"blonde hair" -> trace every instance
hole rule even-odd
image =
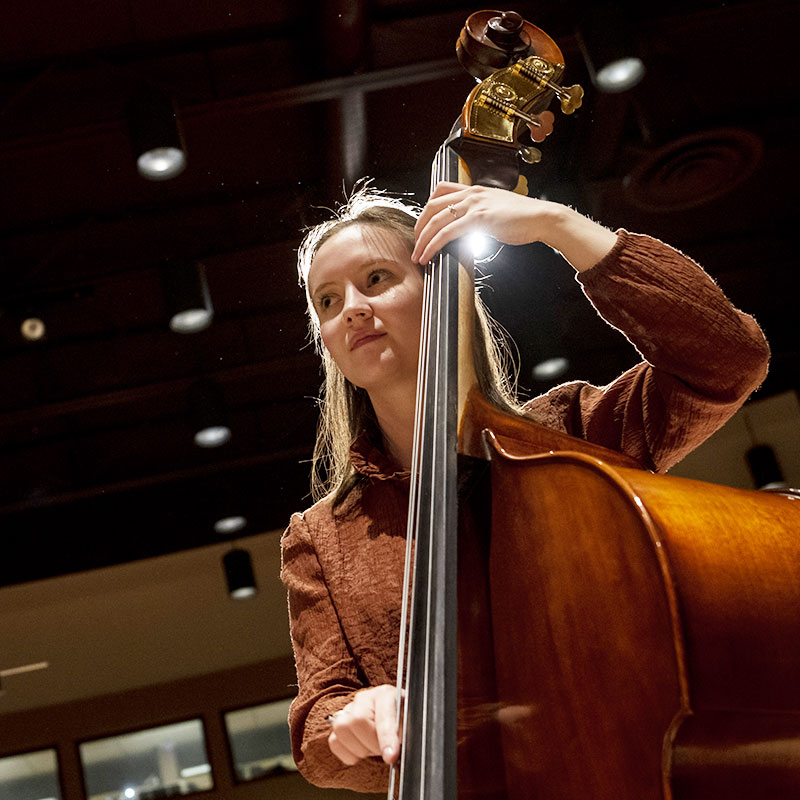
[[[298,250],[298,277],[306,291],[310,336],[322,360],[324,378],[319,397],[320,415],[312,460],[311,493],[315,501],[333,493],[335,503],[339,502],[359,479],[351,463],[350,449],[357,437],[365,433],[376,446],[381,446],[381,434],[368,394],[345,378],[322,342],[318,318],[309,294],[307,279],[315,255],[324,242],[345,228],[353,225],[378,227],[392,232],[412,250],[414,245],[414,226],[421,211],[419,207],[362,184],[345,203],[335,210],[332,218],[308,230]],[[476,325],[473,350],[479,386],[485,397],[501,409],[520,414],[521,404],[516,395],[516,367],[505,331],[490,315],[480,297],[476,285],[475,300]]]

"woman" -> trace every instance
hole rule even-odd
[[[314,471],[315,506],[293,517],[284,537],[282,578],[287,586],[299,688],[290,716],[295,759],[301,771],[312,783],[371,791],[385,791],[389,765],[399,757],[394,689],[421,309],[422,280],[420,267],[452,240],[477,228],[510,245],[542,241],[563,254],[601,316],[625,333],[646,359],[602,389],[574,381],[520,406],[503,381],[488,323],[481,319],[476,365],[483,394],[550,427],[629,454],[647,468],[665,471],[727,421],[765,377],[769,349],[755,320],[734,309],[711,279],[690,259],[650,237],[608,230],[564,206],[495,189],[440,183],[420,215],[401,203],[368,193],[357,193],[335,219],[311,231],[299,251],[299,270],[307,292],[312,330],[322,353],[326,376]]]

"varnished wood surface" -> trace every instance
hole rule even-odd
[[[518,417],[499,411],[484,398],[477,389],[473,389],[469,394],[461,419],[459,431],[459,452],[469,456],[486,459],[488,455],[483,430],[491,429],[495,438],[509,454],[524,455],[564,450],[581,452],[602,460],[608,464],[632,467],[640,467],[634,459],[603,447],[553,430],[524,417]]]
[[[579,452],[523,456],[514,450],[518,437],[490,436],[491,459],[493,503],[490,560],[492,618],[499,694],[508,798],[662,798],[727,800],[775,796],[768,787],[800,785],[800,543],[800,501],[662,476],[627,467],[615,467]],[[780,769],[769,771],[770,759],[780,761]]]

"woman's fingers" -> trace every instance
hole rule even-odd
[[[415,226],[415,246],[411,257],[413,262],[428,263],[445,244],[462,234],[464,226],[452,227],[457,220],[464,218],[469,207],[470,188],[459,184],[441,183],[437,187],[423,210]],[[436,248],[431,244],[435,238]]]
[[[417,241],[414,253],[412,253],[412,260],[421,264],[426,264],[432,260],[439,251],[452,241],[469,232],[473,226],[471,220],[466,217],[451,213],[448,207],[432,218]]]
[[[329,745],[333,753],[346,764],[351,765],[364,758],[378,754],[379,750],[378,740],[375,731],[374,719],[367,708],[357,708],[354,703],[350,703],[341,711],[334,715],[332,722],[332,731],[329,737]]]
[[[469,232],[480,232],[491,236],[501,242],[512,245],[524,244],[542,240],[548,229],[548,217],[554,204],[498,188],[444,183],[437,187],[420,216],[415,228],[416,241],[412,256],[413,261],[426,264],[449,242]]]
[[[329,748],[336,757],[346,765],[351,766],[357,763],[362,759],[372,754],[358,744],[354,749],[352,741],[348,743],[344,740],[335,732],[331,732],[328,739]]]
[[[399,727],[397,721],[397,690],[392,686],[390,691],[382,692],[376,696],[375,705],[375,725],[381,756],[386,763],[390,764],[395,762],[399,756],[400,744]]]
[[[346,765],[352,765],[369,756],[380,756],[388,763],[395,761],[399,753],[399,738],[397,734],[396,712],[395,705],[396,691],[393,686],[386,685],[360,691],[354,696],[354,700],[332,718],[332,730],[327,741],[333,754]]]
[[[483,187],[444,182],[436,187],[418,220],[415,227],[416,241],[411,260],[426,265],[446,244],[475,229],[478,224],[492,223],[486,216],[492,209],[491,191]],[[483,232],[492,234],[491,229]]]

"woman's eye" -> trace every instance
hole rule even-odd
[[[325,295],[317,299],[316,304],[318,311],[322,312],[330,309],[334,301],[333,296],[329,295]]]
[[[377,270],[373,272],[368,276],[367,284],[370,286],[373,286],[380,282],[386,275],[385,271],[381,270]]]

